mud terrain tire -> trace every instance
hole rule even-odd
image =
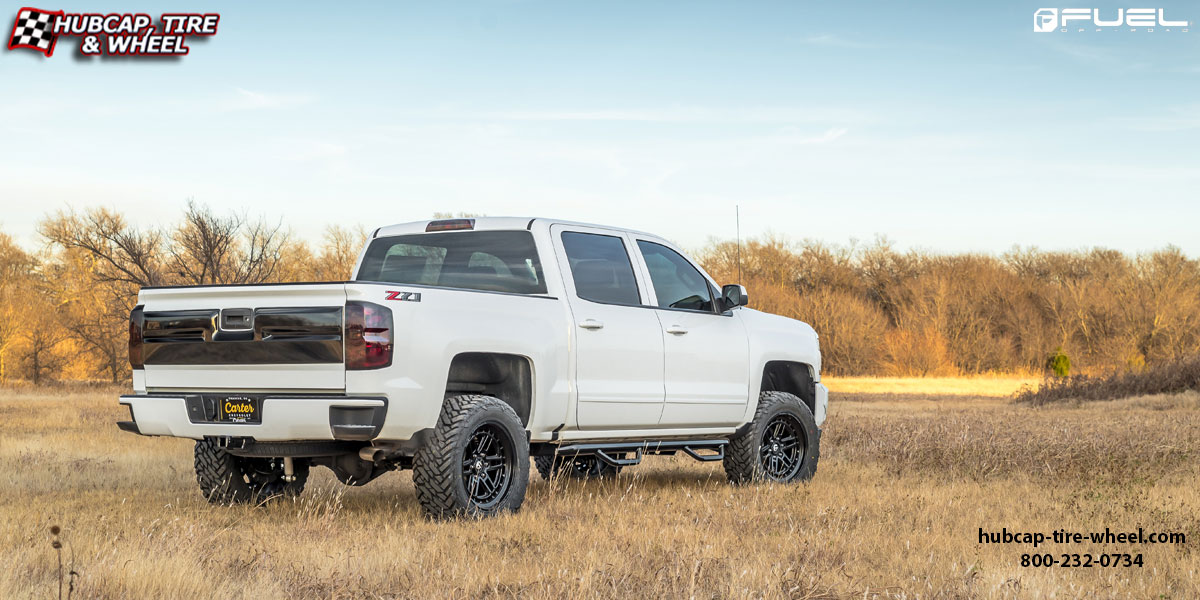
[[[518,510],[523,502],[529,477],[529,445],[525,430],[516,414],[509,405],[494,397],[477,395],[461,395],[446,399],[436,427],[415,456],[413,478],[418,500],[428,515],[438,519],[460,516],[486,517]]]
[[[294,459],[294,482],[283,481],[283,459],[239,457],[230,454],[218,446],[215,441],[206,439],[196,442],[194,453],[194,467],[201,492],[209,503],[227,505],[249,503],[260,504],[275,498],[294,498],[303,491],[309,472],[308,460]]]
[[[768,391],[761,393],[757,410],[751,424],[730,440],[723,463],[729,482],[736,484],[764,481],[790,483],[810,480],[815,474],[819,458],[819,444],[820,434],[811,411],[797,396],[786,392]]]

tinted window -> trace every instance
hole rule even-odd
[[[645,241],[638,241],[638,245],[648,268],[659,306],[665,308],[685,309],[712,312],[713,306],[711,290],[708,282],[700,272],[678,253],[662,245]]]
[[[371,242],[356,280],[426,285],[479,290],[543,295],[547,291],[532,235],[527,231],[465,231],[395,236],[375,239]]]
[[[622,239],[612,236],[571,232],[564,232],[561,236],[578,297],[597,302],[619,304],[639,304],[640,300],[632,265]]]

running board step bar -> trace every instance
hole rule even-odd
[[[711,440],[662,440],[656,441],[648,440],[638,443],[623,442],[566,444],[558,447],[556,451],[558,455],[570,456],[589,455],[595,456],[607,464],[618,467],[635,465],[640,463],[644,454],[665,455],[673,455],[681,451],[699,461],[708,462],[721,461],[724,457],[724,450],[729,441],[724,439]],[[714,452],[711,454],[701,454],[702,451]]]

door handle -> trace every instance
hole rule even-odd
[[[679,325],[672,325],[666,328],[666,332],[671,334],[678,335],[688,334],[688,329],[685,328]]]
[[[595,330],[602,329],[604,326],[603,322],[593,319],[588,318],[579,323],[579,327],[590,330]]]

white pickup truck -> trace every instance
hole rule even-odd
[[[542,477],[606,477],[640,461],[645,454],[685,454],[702,461],[722,461],[730,482],[809,480],[815,473],[828,392],[820,382],[818,336],[808,324],[746,308],[747,294],[741,285],[720,286],[690,259],[662,238],[636,231],[536,218],[480,218],[413,222],[376,229],[359,259],[352,282],[143,288],[130,320],[129,345],[134,394],[120,397],[131,416],[118,427],[136,434],[196,439],[194,465],[201,490],[211,503],[257,502],[301,492],[311,465],[328,466],[343,484],[361,485],[390,470],[411,468],[419,502],[431,516],[486,515],[519,509],[527,487],[531,455]]]

